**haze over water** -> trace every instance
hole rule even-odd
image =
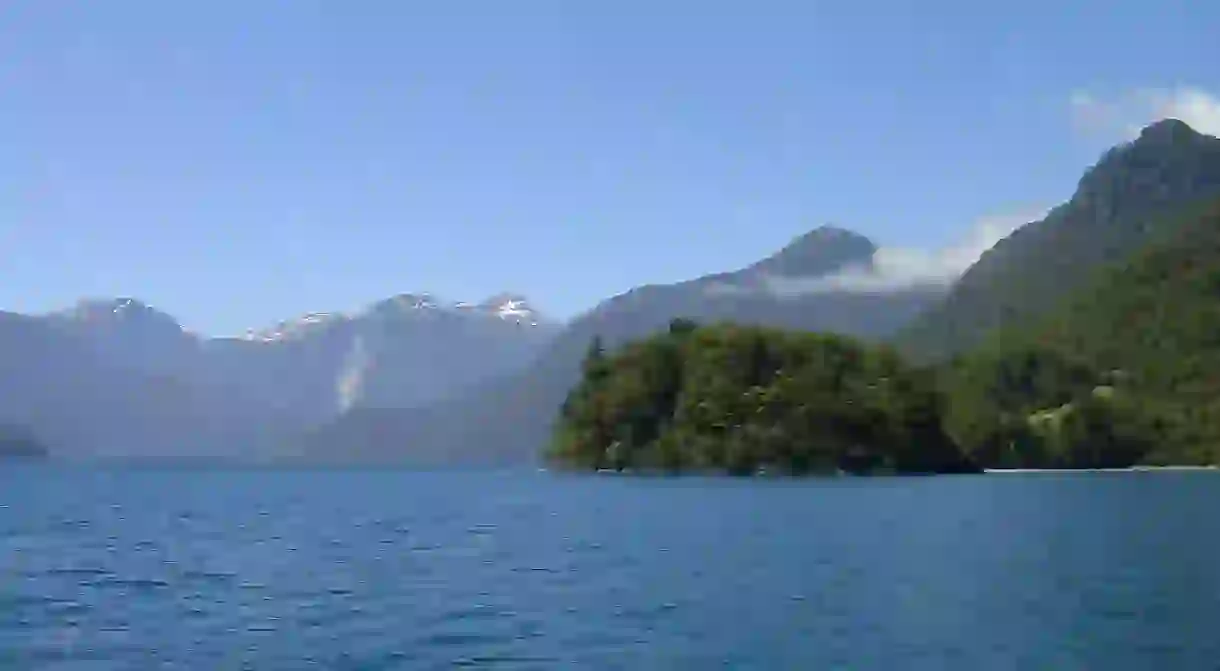
[[[1220,479],[1209,473],[1103,473],[915,478],[763,480],[570,477],[524,472],[451,472],[114,469],[6,466],[0,472],[0,667],[30,669],[258,668],[419,669],[452,667],[638,669],[708,668],[997,669],[1010,668],[1203,669],[1220,661],[1220,521]]]

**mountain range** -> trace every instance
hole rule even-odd
[[[1174,231],[1173,219],[1159,215],[1220,195],[1220,140],[1196,132],[1180,121],[1166,120],[1147,126],[1138,138],[1109,150],[1082,176],[1071,199],[997,243],[951,285],[933,283],[863,290],[834,280],[873,272],[878,247],[866,237],[832,225],[816,228],[770,256],[744,268],[710,274],[678,284],[642,286],[604,301],[564,325],[536,313],[524,297],[507,294],[476,304],[449,304],[426,295],[401,294],[352,315],[318,313],[232,338],[205,338],[185,331],[172,317],[132,298],[87,300],[67,310],[45,315],[0,314],[0,422],[29,426],[57,455],[191,455],[297,457],[326,462],[517,463],[534,459],[568,390],[579,378],[580,359],[596,339],[609,349],[663,329],[675,318],[835,332],[885,342],[927,362],[943,360],[973,347],[993,331],[1039,318],[1102,270]]]
[[[465,395],[426,407],[413,409],[357,408],[309,435],[305,443],[307,455],[317,460],[397,461],[405,457],[416,463],[515,463],[531,459],[548,436],[555,411],[580,376],[580,361],[595,337],[610,349],[665,328],[673,318],[686,318],[702,322],[730,321],[793,329],[834,331],[876,341],[892,334],[942,297],[945,288],[934,284],[882,291],[835,288],[832,279],[844,272],[868,272],[878,247],[865,237],[837,227],[822,226],[796,239],[773,255],[736,271],[715,273],[675,285],[645,285],[609,299],[571,321],[529,366],[514,375],[493,378]]]
[[[488,376],[510,373],[524,366],[559,327],[534,311],[523,297],[505,294],[474,304],[448,304],[426,295],[403,294],[381,301],[356,314],[311,314],[239,337],[207,338],[188,332],[171,316],[133,298],[87,299],[68,309],[43,315],[0,314],[0,419],[31,428],[59,454],[74,456],[129,455],[269,456],[291,451],[293,442],[307,427],[325,422],[353,407],[412,407],[438,401]]]

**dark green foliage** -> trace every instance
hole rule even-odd
[[[959,358],[942,372],[942,386],[950,402],[944,416],[946,430],[971,458],[985,467],[1046,467],[1046,449],[1029,425],[1029,416],[1036,411],[1060,407],[1093,388],[1095,375],[1091,369],[1054,351],[1022,343],[1001,342]]]
[[[698,328],[684,321],[660,335],[627,345],[608,358],[595,346],[586,359],[584,379],[567,397],[548,456],[553,462],[567,467],[601,469],[709,470],[748,475],[763,469],[796,474],[831,471],[946,472],[969,468],[940,428],[941,398],[931,373],[909,368],[889,349],[866,346],[844,337],[724,324]]]
[[[942,376],[949,404],[946,428],[972,458],[986,467],[1043,466],[1072,468],[1150,464],[1200,464],[1220,461],[1220,259],[1220,202],[1213,202],[1164,227],[1153,219],[1148,226],[1168,228],[1174,233],[1099,274],[1091,285],[1073,296],[1045,318],[995,334],[977,350],[958,357]]]
[[[1170,239],[1154,244],[1125,263],[1104,272],[1089,289],[1080,293],[1033,331],[1033,339],[1085,363],[1105,376],[1102,381],[1126,392],[1124,398],[1131,399],[1127,417],[1138,411],[1142,430],[1158,433],[1155,460],[1183,463],[1216,462],[1220,457],[1220,290],[1220,200],[1190,214]]]
[[[1156,446],[1160,438],[1152,425],[1144,423],[1139,413],[1138,400],[1129,398],[1110,400],[1093,395],[1081,399],[1063,419],[1057,431],[1047,437],[1057,468],[1083,468],[1124,467],[1140,463]]]
[[[678,335],[690,333],[694,331],[698,326],[696,322],[692,320],[684,318],[675,318],[670,321],[668,330],[671,334]]]

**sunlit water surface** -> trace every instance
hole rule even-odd
[[[1108,473],[912,478],[764,480],[580,477],[528,472],[453,472],[75,468],[0,464],[0,667],[26,669],[421,669],[434,668],[747,669],[1215,669],[1220,662],[1220,475],[1208,473]]]

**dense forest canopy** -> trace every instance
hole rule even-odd
[[[1083,289],[1045,315],[991,333],[980,345],[939,366],[913,366],[891,348],[834,335],[675,320],[666,332],[607,353],[596,339],[586,355],[582,379],[565,401],[547,457],[553,463],[570,468],[721,471],[742,474],[767,470],[794,474],[826,471],[923,473],[1021,467],[1079,468],[1124,467],[1139,464],[1215,464],[1220,456],[1220,207],[1216,201],[1164,226],[1175,234],[1150,244],[1120,264],[1108,267]]]
[[[678,319],[667,332],[629,345],[610,355],[595,340],[585,360],[584,379],[565,402],[549,457],[560,465],[601,469],[711,470],[745,474],[764,468],[793,474],[837,470],[854,471],[939,472],[968,468],[941,429],[939,399],[933,376],[906,366],[893,351],[838,336],[723,324],[700,327]]]
[[[1089,288],[1072,296],[1062,307],[1024,333],[1012,336],[1075,360],[1097,372],[1101,382],[1111,386],[1126,405],[1123,421],[1152,424],[1156,446],[1145,460],[1154,463],[1215,463],[1220,460],[1220,199],[1191,209],[1186,217],[1174,217],[1174,235],[1146,247],[1124,263],[1104,271]]]

